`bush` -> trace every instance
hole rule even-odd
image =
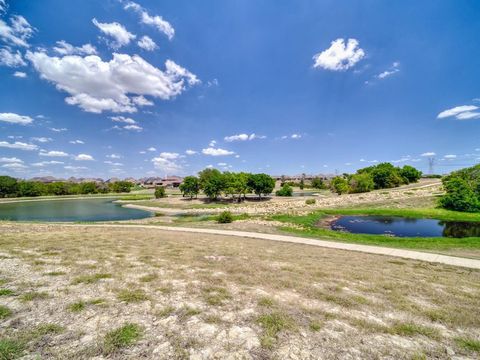
[[[155,191],[154,195],[156,199],[161,198],[165,198],[166,196],[166,192],[164,187],[163,186],[159,186],[155,188]]]
[[[340,195],[343,194],[348,193],[349,189],[349,186],[347,180],[342,177],[338,176],[333,178],[330,185],[332,191]]]
[[[405,179],[407,183],[414,183],[418,181],[421,177],[422,176],[422,172],[411,166],[407,165],[405,165],[400,171],[400,175]]]
[[[312,179],[311,183],[311,187],[315,189],[325,189],[326,187],[323,181],[320,177],[316,177]]]
[[[262,195],[266,195],[271,194],[275,186],[275,180],[267,174],[261,173],[259,174],[252,174],[249,178],[247,183],[249,188],[256,194],[257,194],[260,199]]]
[[[276,191],[276,196],[284,196],[289,197],[293,195],[293,191],[292,187],[286,184],[284,184],[281,188],[281,189]]]
[[[439,199],[439,205],[446,209],[465,212],[480,212],[480,179],[477,180],[477,183],[467,181],[461,174],[457,173],[444,178],[443,183],[446,194]]]
[[[220,213],[217,218],[217,222],[220,223],[229,223],[233,222],[233,216],[231,212],[229,211],[225,211],[221,213]]]
[[[368,173],[362,173],[360,174],[355,174],[351,176],[349,182],[350,192],[353,193],[358,193],[369,192],[373,190],[375,186],[373,179],[373,177]]]
[[[200,188],[200,183],[198,178],[194,176],[187,176],[180,185],[179,188],[183,195],[184,196],[188,196],[191,198],[195,197],[198,195]]]
[[[306,205],[312,205],[316,204],[316,199],[307,199],[305,202]]]

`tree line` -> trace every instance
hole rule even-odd
[[[219,196],[224,195],[238,201],[245,199],[247,194],[254,193],[260,198],[267,195],[271,194],[275,186],[275,180],[269,175],[262,173],[255,174],[243,172],[220,172],[219,170],[208,168],[198,173],[198,176],[188,176],[184,178],[182,183],[179,188],[184,196],[192,198],[197,196],[201,190],[210,200],[216,200]]]
[[[45,183],[36,181],[22,180],[18,180],[9,176],[0,176],[0,198],[13,197],[32,197],[54,195],[69,195],[86,194],[107,193],[112,192],[117,193],[130,192],[134,184],[127,181],[118,181],[110,183],[82,182],[84,183],[60,182]]]
[[[442,181],[445,193],[439,200],[439,205],[446,209],[465,212],[480,212],[480,164],[472,167],[462,169],[454,172],[442,178]]]

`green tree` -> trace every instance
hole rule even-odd
[[[197,197],[198,194],[200,190],[200,182],[198,178],[194,176],[188,176],[183,179],[182,185],[181,183],[179,187],[179,188],[183,195],[184,196],[189,196],[190,198]]]
[[[331,181],[330,186],[332,191],[340,195],[343,194],[348,193],[349,189],[348,181],[343,177],[339,176],[335,176]]]
[[[205,169],[199,173],[200,185],[204,193],[208,197],[212,200],[217,199],[225,188],[225,179],[221,172],[216,169]]]
[[[478,194],[471,186],[468,181],[458,176],[453,176],[444,180],[443,183],[446,194],[439,199],[439,205],[444,208],[451,210],[467,212],[480,212],[480,200]]]
[[[422,176],[422,172],[413,167],[409,165],[405,165],[400,171],[400,175],[404,178],[406,183],[414,183],[418,181],[421,177]]]
[[[353,193],[358,193],[369,192],[373,190],[375,186],[373,179],[373,177],[368,173],[362,173],[360,174],[355,174],[350,177],[349,182],[349,186],[350,190],[349,191]]]
[[[109,190],[116,193],[121,193],[125,192],[128,193],[130,192],[134,184],[128,181],[115,181],[117,182],[110,183],[109,186]]]
[[[288,197],[293,196],[293,191],[292,187],[287,184],[283,184],[285,185],[281,186],[281,189],[276,191],[275,195],[278,196],[283,196]]]
[[[315,189],[325,189],[325,185],[323,181],[320,177],[316,177],[312,179],[311,183],[311,187]]]
[[[79,184],[79,193],[82,194],[93,194],[97,193],[97,186],[95,182],[86,182]]]
[[[379,189],[390,188],[399,186],[405,182],[400,173],[400,168],[396,167],[389,163],[381,163],[377,165],[365,168],[358,170],[357,173],[370,173],[373,179],[375,185],[375,189]]]
[[[271,194],[275,186],[275,180],[270,176],[261,172],[260,174],[253,174],[249,177],[248,184],[249,187],[260,199],[262,195],[266,195]]]
[[[15,178],[8,176],[0,176],[0,197],[12,197],[16,196],[17,188],[17,181]]]
[[[17,196],[24,197],[34,197],[44,195],[46,195],[46,188],[44,184],[39,182],[29,181],[19,181],[17,187]]]
[[[166,196],[166,192],[164,187],[162,186],[158,186],[154,188],[156,189],[155,190],[154,195],[156,199],[161,198],[167,197]]]

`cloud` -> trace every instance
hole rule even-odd
[[[108,154],[110,155],[106,155],[107,158],[116,159],[120,159],[122,156],[118,154]]]
[[[63,40],[56,42],[57,46],[56,46],[52,49],[57,53],[61,55],[89,55],[96,54],[97,52],[96,48],[92,45],[88,43],[80,47],[76,47],[70,44]]]
[[[51,141],[53,140],[52,138],[42,137],[32,137],[31,140],[34,141],[42,143],[46,143]]]
[[[0,0],[0,14],[3,13],[5,13],[8,7],[8,3],[7,5],[6,0]]]
[[[143,131],[143,128],[141,126],[135,125],[125,125],[127,126],[123,126],[123,129],[130,131],[135,131],[139,132]]]
[[[19,51],[13,52],[9,47],[0,49],[0,65],[10,67],[14,67],[25,66],[27,65]]]
[[[33,119],[32,118],[28,116],[20,115],[13,113],[0,113],[0,121],[1,121],[13,124],[26,125],[32,123]]]
[[[69,156],[69,154],[65,152],[61,151],[49,151],[41,150],[39,154],[40,156],[53,157],[65,157]]]
[[[245,134],[243,134],[233,135],[225,137],[224,139],[226,142],[243,141],[258,139],[263,139],[267,137],[265,136],[257,135],[253,133],[249,135]]]
[[[218,148],[208,147],[210,148],[202,149],[202,153],[205,155],[214,156],[222,156],[233,155],[234,153],[233,151],[229,151],[224,149]]]
[[[78,140],[73,140],[69,141],[69,143],[74,144],[84,144],[84,141],[80,140],[76,139]]]
[[[153,152],[157,150],[155,147],[150,147],[146,150],[152,152]]]
[[[359,43],[357,39],[348,39],[348,42],[345,42],[345,39],[340,38],[331,42],[331,46],[322,52],[313,56],[314,64],[314,68],[321,68],[334,71],[343,71],[352,67],[365,56],[364,50],[358,47]]]
[[[384,79],[395,74],[401,70],[399,69],[400,63],[398,62],[394,62],[391,67],[387,70],[375,76],[378,79]]]
[[[426,153],[422,153],[421,156],[424,157],[431,157],[436,155],[436,153],[434,152],[424,152]]]
[[[184,152],[188,155],[192,155],[197,154],[197,151],[196,151],[189,149]]]
[[[133,96],[132,99],[133,103],[139,106],[153,106],[154,104],[153,102],[147,99],[143,96]]]
[[[130,124],[136,124],[136,121],[130,118],[122,116],[114,116],[110,117],[110,119],[115,122],[120,122]]]
[[[123,163],[108,161],[104,161],[104,163],[109,165],[116,166],[124,166],[124,164]]]
[[[91,155],[85,154],[77,154],[79,155],[75,156],[74,160],[79,161],[93,161],[94,159]]]
[[[144,24],[153,26],[159,31],[167,36],[170,41],[174,37],[175,31],[169,22],[165,20],[160,16],[156,15],[152,17],[145,9],[135,2],[129,1],[123,8],[127,10],[129,9],[134,11],[140,15],[141,21]]]
[[[457,157],[457,155],[451,154],[447,155],[445,155],[444,158],[446,159],[450,159],[450,160],[458,158]]]
[[[174,161],[175,160],[181,156],[177,153],[174,153],[162,152],[159,156],[154,158],[151,160],[153,163],[155,168],[163,171],[168,173],[169,172],[178,172],[182,170],[182,166]]]
[[[43,161],[30,164],[35,167],[43,167],[47,165],[52,165],[63,164],[65,163],[61,161],[57,161],[54,160],[50,161]]]
[[[216,144],[216,140],[212,140],[210,141],[208,146],[210,147],[214,147]]]
[[[31,144],[20,142],[15,141],[14,143],[10,143],[5,141],[0,141],[0,147],[3,147],[12,149],[27,150],[25,151],[37,150],[38,148],[38,146],[34,144]]]
[[[362,158],[363,159],[358,160],[361,162],[372,163],[378,163],[378,160],[367,160]]]
[[[15,157],[8,158],[6,157],[0,157],[0,163],[23,163],[23,160],[19,159]]]
[[[48,128],[51,130],[55,132],[62,132],[67,131],[67,128]]]
[[[70,166],[64,166],[64,169],[73,171],[84,170],[88,169],[87,167],[83,166],[72,166],[68,165]]]
[[[147,95],[164,100],[169,100],[185,91],[187,86],[194,86],[200,82],[194,74],[170,60],[165,61],[165,70],[163,71],[150,64],[138,55],[119,54],[115,53],[110,61],[106,62],[96,55],[83,56],[69,55],[62,57],[52,57],[43,52],[32,52],[28,51],[26,57],[33,65],[42,78],[55,84],[57,88],[71,95],[64,100],[71,105],[77,105],[86,112],[101,113],[105,111],[133,113],[137,111],[137,107],[146,102],[137,96]],[[132,99],[129,95],[135,95]]]
[[[28,167],[20,163],[8,163],[3,165],[0,167],[14,170],[22,170],[27,168]]]
[[[2,20],[0,20],[0,38],[4,41],[13,45],[23,47],[29,47],[27,40],[32,36],[35,30],[28,22],[23,16],[15,15],[10,18],[10,26]]]
[[[147,36],[142,36],[142,37],[137,43],[137,45],[143,49],[148,51],[152,51],[158,48],[157,44],[149,37]]]
[[[283,140],[288,139],[290,139],[288,138],[297,140],[302,138],[302,135],[300,134],[295,133],[290,135],[285,135],[280,138]]]
[[[474,111],[479,109],[479,107],[474,105],[461,105],[463,106],[459,106],[449,109],[443,111],[437,115],[437,118],[441,119],[443,118],[454,117],[460,120],[472,119],[476,118],[480,118],[480,113],[478,112],[474,112]]]
[[[131,40],[135,39],[136,37],[135,35],[127,31],[125,27],[118,22],[108,23],[100,23],[95,18],[91,20],[95,26],[103,33],[108,36],[112,37],[115,40],[112,42],[107,40],[107,45],[114,49],[117,49],[121,47],[129,44]]]
[[[24,72],[17,71],[12,75],[15,77],[22,78],[26,78],[27,76],[28,75]]]

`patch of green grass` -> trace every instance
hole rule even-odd
[[[157,312],[156,315],[159,317],[163,318],[168,317],[174,313],[175,312],[175,308],[172,306],[167,306]]]
[[[65,330],[62,326],[56,324],[50,323],[44,323],[46,324],[41,324],[37,326],[26,335],[27,338],[33,339],[37,339],[42,337],[46,335],[60,334],[61,333]]]
[[[177,313],[178,318],[182,321],[194,316],[201,314],[201,310],[187,306],[182,307]]]
[[[227,289],[222,287],[215,286],[213,287],[209,287],[205,288],[202,290],[203,294],[203,297],[206,303],[213,306],[219,306],[223,305],[225,301],[231,299],[231,296]]]
[[[140,277],[139,281],[144,282],[150,282],[155,280],[159,277],[158,276],[157,274],[150,274]]]
[[[125,289],[118,292],[117,297],[120,301],[123,301],[127,303],[133,303],[148,300],[148,298],[144,291],[140,289],[132,290]]]
[[[141,194],[133,194],[131,195],[127,195],[119,198],[118,200],[125,201],[134,201],[147,200],[151,200],[155,197],[153,195]]]
[[[59,276],[66,275],[66,272],[61,271],[58,271],[54,272],[48,272],[43,275],[47,276]]]
[[[40,292],[33,291],[22,294],[20,297],[21,301],[26,302],[37,300],[40,300],[49,298],[49,294],[45,292]]]
[[[0,286],[4,285],[4,284],[8,283],[8,280],[4,278],[1,278],[0,281]]]
[[[97,298],[92,300],[91,300],[87,302],[88,304],[95,305],[104,305],[107,301],[105,299],[101,298]]]
[[[112,274],[102,273],[96,273],[98,274],[87,275],[83,275],[76,278],[72,281],[72,284],[75,285],[83,283],[84,284],[92,284],[97,282],[102,279],[112,278]]]
[[[17,340],[11,339],[0,339],[0,359],[3,360],[12,360],[21,357],[25,349],[25,346],[23,342]]]
[[[390,328],[390,332],[395,335],[408,336],[422,335],[434,339],[440,339],[440,334],[438,330],[433,328],[412,323],[397,323]]]
[[[465,249],[480,249],[480,237],[453,238],[445,237],[428,238],[424,237],[398,237],[378,235],[362,234],[356,234],[336,231],[326,228],[317,227],[316,225],[320,220],[328,215],[374,215],[397,216],[417,218],[435,218],[441,220],[474,221],[480,221],[480,214],[462,213],[439,209],[337,209],[333,210],[327,209],[301,216],[291,215],[275,215],[269,218],[278,221],[285,222],[286,226],[281,228],[281,230],[297,235],[306,237],[327,239],[335,241],[347,242],[398,248],[434,250]],[[289,226],[288,223],[301,226],[301,228]]]
[[[73,312],[79,312],[83,311],[86,307],[86,303],[83,301],[78,301],[74,303],[73,303],[68,306],[68,309]]]
[[[12,312],[8,307],[1,305],[0,306],[0,320],[9,317],[12,313]]]
[[[480,341],[472,338],[460,337],[462,338],[456,338],[455,341],[456,342],[458,346],[471,351],[480,353]]]
[[[265,297],[267,296],[260,298],[257,303],[259,306],[268,307],[266,308],[271,308],[271,307],[275,306],[275,301],[270,297]]]
[[[309,325],[310,330],[316,332],[320,330],[322,326],[322,325],[319,321],[313,320],[312,320]]]
[[[108,355],[113,353],[123,348],[128,347],[132,345],[140,339],[142,335],[142,327],[132,323],[128,323],[118,328],[107,333],[105,336],[103,347],[103,352]]]
[[[215,315],[205,315],[203,318],[203,319],[206,323],[213,324],[219,324],[223,322],[223,321],[219,316]]]
[[[272,348],[274,345],[277,338],[279,332],[292,328],[294,323],[292,319],[287,315],[280,312],[270,312],[272,313],[260,315],[257,319],[257,323],[262,326],[264,332],[261,341],[262,346],[268,348]]]
[[[14,295],[14,291],[13,291],[9,289],[0,289],[0,296],[12,296]]]

